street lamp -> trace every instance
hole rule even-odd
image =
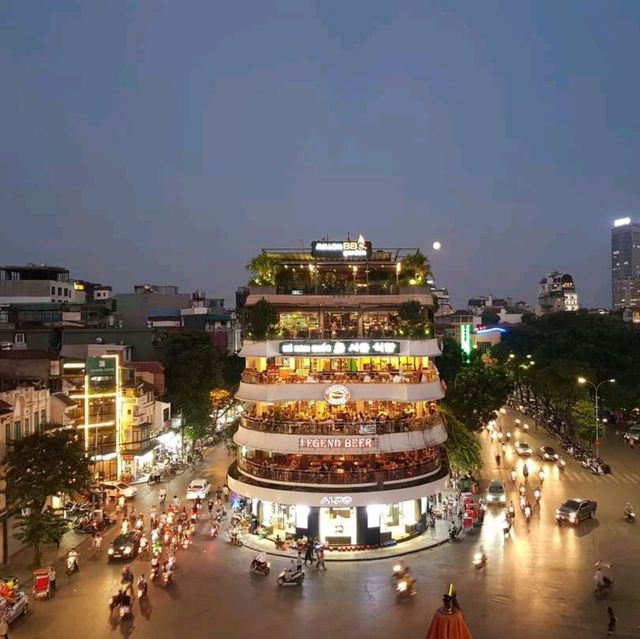
[[[583,385],[587,384],[591,385],[594,389],[595,393],[595,431],[596,447],[599,447],[598,432],[598,425],[599,403],[599,389],[602,384],[609,383],[615,383],[615,379],[610,379],[604,380],[597,384],[597,385],[589,380],[583,377],[578,377],[578,383]]]

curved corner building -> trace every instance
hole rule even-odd
[[[360,238],[359,242],[315,242],[310,249],[263,250],[279,264],[278,287],[251,287],[245,306],[246,312],[263,297],[279,312],[278,339],[245,342],[240,355],[247,360],[237,397],[245,406],[235,438],[239,455],[228,471],[228,484],[233,491],[252,500],[253,511],[268,536],[313,536],[333,546],[378,545],[409,538],[423,531],[429,503],[437,500],[449,475],[443,444],[448,436],[437,405],[444,393],[432,358],[440,354],[436,340],[431,338],[432,294],[419,278],[406,279],[403,269],[418,251],[402,249],[374,249]],[[399,306],[408,301],[419,301],[427,328],[419,337],[406,338],[407,326],[398,315]]]

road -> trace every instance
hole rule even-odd
[[[149,608],[143,616],[136,605],[132,622],[111,625],[106,602],[118,584],[121,564],[84,560],[80,574],[68,577],[60,570],[58,592],[52,600],[33,602],[29,615],[12,628],[11,638],[138,637],[160,639],[178,637],[228,639],[262,637],[322,639],[333,635],[356,639],[388,638],[423,639],[432,615],[450,578],[454,580],[466,618],[475,639],[517,634],[519,639],[576,638],[587,639],[606,636],[606,607],[612,604],[619,619],[617,637],[640,637],[640,595],[636,589],[635,567],[640,551],[636,526],[626,523],[621,515],[626,501],[635,497],[640,477],[637,451],[628,451],[614,437],[605,437],[602,445],[615,473],[611,478],[593,477],[568,458],[564,475],[553,470],[544,481],[542,502],[529,528],[517,517],[512,539],[502,540],[499,512],[489,512],[481,531],[458,542],[413,555],[407,558],[418,581],[418,594],[410,601],[396,603],[390,577],[393,560],[329,564],[325,573],[310,569],[303,588],[277,588],[274,572],[268,578],[250,574],[247,568],[252,556],[248,550],[200,535],[189,550],[180,552],[175,584],[168,590],[150,586]],[[597,518],[574,527],[556,525],[553,511],[564,499],[578,495],[598,500]],[[500,470],[494,462],[495,450],[485,433],[482,437],[487,466],[482,475],[484,486],[491,477],[504,478],[517,504],[517,490],[508,480],[508,468],[522,463],[511,453]],[[599,558],[613,561],[614,591],[605,601],[593,597],[593,565]],[[209,476],[214,486],[221,484],[229,457],[219,448],[208,455],[200,475]],[[490,559],[487,568],[479,572],[472,567],[471,559],[481,542]],[[533,429],[525,436],[533,448],[553,442],[544,432]],[[182,495],[191,475],[175,479],[169,491]],[[135,499],[149,506],[154,501],[157,487]],[[500,416],[500,426],[513,430],[514,413]],[[137,560],[132,563],[133,573],[148,572],[148,564]],[[272,557],[274,571],[286,563]],[[535,458],[528,464],[540,466]]]

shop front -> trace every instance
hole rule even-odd
[[[160,443],[154,439],[144,448],[131,450],[126,450],[121,453],[121,458],[122,480],[128,482],[133,483],[144,480],[151,471],[155,464],[156,460],[156,452],[160,446]]]

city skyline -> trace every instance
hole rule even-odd
[[[610,306],[609,228],[613,220],[640,210],[637,171],[640,142],[638,90],[629,82],[640,47],[634,28],[640,13],[638,5],[518,3],[505,14],[503,5],[447,7],[432,3],[368,3],[365,14],[354,5],[282,3],[273,9],[257,3],[241,8],[192,1],[189,11],[168,3],[122,8],[64,2],[46,6],[20,2],[4,6],[0,64],[10,96],[0,107],[5,129],[0,194],[3,213],[12,217],[3,234],[3,263],[47,262],[69,266],[74,276],[97,280],[125,292],[138,282],[177,284],[185,292],[200,287],[232,304],[234,290],[248,279],[244,266],[263,246],[279,246],[362,233],[377,246],[416,245],[431,257],[437,285],[448,287],[458,308],[474,295],[489,293],[534,302],[539,277],[552,270],[572,273],[585,307]],[[443,243],[436,255],[429,249],[435,239]]]

